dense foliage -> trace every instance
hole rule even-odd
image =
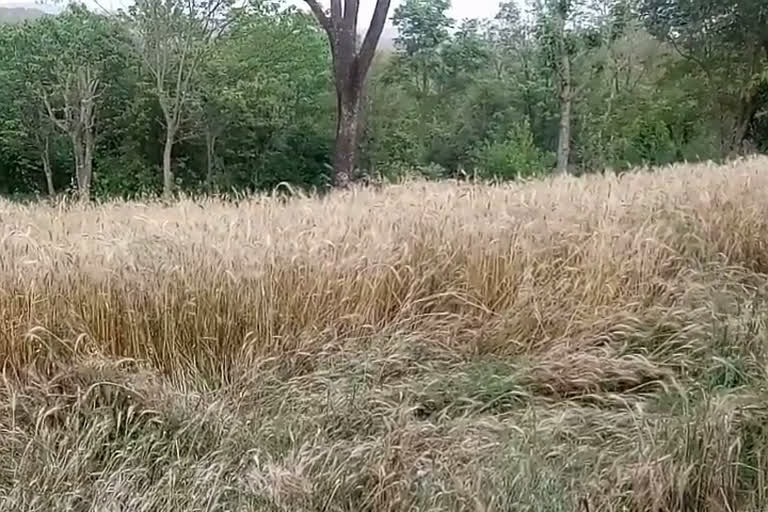
[[[501,180],[563,170],[577,173],[683,160],[718,159],[768,146],[768,6],[759,0],[642,0],[537,0],[523,10],[513,1],[503,3],[494,19],[457,21],[448,16],[449,0],[403,0],[390,16],[399,33],[392,49],[381,44],[365,89],[358,164],[371,177],[395,177],[415,172],[434,177],[477,175]],[[59,14],[0,26],[0,193],[20,196],[80,189],[85,179],[96,196],[134,196],[161,192],[166,179],[185,192],[271,189],[281,183],[318,188],[328,184],[335,128],[335,97],[327,38],[310,13],[279,2],[254,0],[239,9],[218,3],[143,0],[128,12],[107,17],[74,4]]]

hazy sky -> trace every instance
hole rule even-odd
[[[496,14],[500,1],[498,0],[453,0],[451,14],[457,19],[470,18],[490,17]],[[370,19],[376,0],[361,0],[361,24]],[[400,4],[402,0],[393,0],[392,7],[390,12],[393,12],[395,7]],[[325,0],[324,4],[328,5],[328,1]]]
[[[455,18],[460,19],[471,17],[489,17],[494,15],[497,11],[500,0],[453,0],[451,13]],[[86,0],[86,4],[97,6],[99,5],[107,9],[112,9],[128,6],[131,0]],[[361,0],[361,25],[366,25],[372,13],[373,8],[375,4],[375,0]],[[41,2],[38,0],[0,0],[0,6],[16,6],[21,5],[32,7]],[[392,10],[403,0],[393,0],[393,5]],[[302,4],[301,0],[292,0],[297,3]],[[328,5],[328,0],[325,0],[325,4]]]

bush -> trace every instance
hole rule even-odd
[[[525,122],[513,126],[506,134],[504,139],[497,141],[486,141],[471,151],[470,158],[470,165],[477,170],[478,174],[482,177],[498,179],[510,179],[535,176],[550,170],[554,163],[554,156],[550,153],[541,150],[534,143],[529,124]]]
[[[678,152],[678,148],[663,120],[649,116],[638,118],[628,126],[625,135],[622,160],[632,164],[663,165],[674,162]]]
[[[142,160],[141,156],[134,154],[115,155],[105,154],[98,155],[95,163],[93,183],[93,191],[96,196],[103,197],[114,197],[133,198],[156,194],[162,187],[162,172],[157,166],[153,166]]]

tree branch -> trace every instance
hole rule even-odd
[[[331,8],[331,21],[337,29],[336,23],[341,20],[343,15],[342,13],[341,0],[330,0]]]
[[[687,53],[682,50],[673,37],[667,37],[668,41],[670,42],[674,49],[679,55],[685,59],[695,63],[706,75],[710,84],[713,82],[711,71],[701,59],[695,57],[693,53]]]
[[[65,132],[69,131],[68,130],[68,126],[62,121],[57,118],[51,105],[47,95],[44,91],[40,91],[40,95],[43,101],[49,116],[50,120],[60,129]]]
[[[376,48],[382,34],[389,10],[391,2],[391,0],[377,0],[375,9],[370,26],[367,32],[359,52],[357,60],[356,78],[360,83],[365,78],[374,56]]]
[[[313,13],[313,14],[322,27],[328,34],[332,39],[333,31],[333,24],[317,1],[318,0],[305,0],[305,3],[309,6]]]
[[[356,31],[358,23],[359,9],[359,0],[346,0],[343,21],[343,25],[345,30],[353,32],[353,39],[356,39]]]

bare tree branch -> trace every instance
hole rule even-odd
[[[57,127],[63,131],[68,131],[68,127],[66,123],[57,118],[49,100],[48,96],[45,92],[41,90],[40,93],[41,98],[43,101],[47,112],[50,119]]]
[[[335,29],[338,29],[337,23],[341,20],[343,15],[342,11],[341,0],[330,0],[331,8],[331,20],[333,25]]]
[[[358,23],[359,11],[359,0],[346,0],[344,13],[343,20],[343,25],[345,30],[350,30],[354,32],[356,31]]]
[[[669,37],[668,40],[679,55],[685,59],[690,61],[696,64],[705,74],[710,84],[713,82],[711,71],[702,60],[697,58],[693,53],[688,53],[684,52],[682,48],[678,44],[674,37]]]
[[[381,37],[390,7],[391,0],[377,0],[375,9],[372,20],[361,47],[358,56],[358,64],[357,66],[358,80],[363,80],[369,69],[374,56],[376,47]]]
[[[305,1],[312,11],[314,16],[318,21],[322,27],[328,34],[330,36],[332,36],[334,29],[331,21],[317,1],[318,0],[305,0]]]

